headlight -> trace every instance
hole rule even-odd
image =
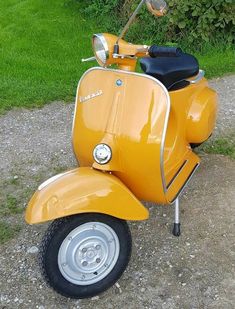
[[[94,34],[93,37],[93,48],[95,56],[97,61],[101,66],[105,66],[107,61],[109,57],[109,50],[107,42],[103,34]]]
[[[110,161],[112,157],[112,153],[111,149],[108,145],[104,144],[98,144],[94,149],[93,154],[94,160],[99,164],[106,164]]]

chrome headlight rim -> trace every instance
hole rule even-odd
[[[110,162],[112,158],[112,150],[110,146],[104,143],[99,143],[101,144],[97,144],[94,148],[93,153],[93,158],[97,164],[102,165],[104,165]],[[98,159],[96,153],[98,149],[98,147],[103,147],[107,150],[108,154],[107,158],[106,159],[102,161]]]
[[[105,67],[109,58],[109,49],[108,44],[106,40],[104,35],[101,33],[97,34],[94,34],[92,40],[93,49],[95,57],[100,66]],[[95,39],[99,39],[103,46],[106,58],[105,62],[102,61],[97,55],[97,51],[95,50],[95,46],[94,41]]]

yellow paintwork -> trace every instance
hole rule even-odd
[[[78,168],[63,174],[51,183],[35,193],[29,203],[26,213],[26,221],[31,224],[39,223],[71,215],[82,213],[101,213],[117,217],[117,218],[129,220],[143,220],[148,218],[148,211],[123,184],[118,178],[108,173],[103,173],[87,167],[83,168]]]
[[[81,81],[77,96],[77,105],[73,133],[73,142],[75,154],[79,161],[80,166],[93,166],[94,168],[113,172],[140,200],[157,201],[160,203],[167,203],[165,196],[161,178],[160,161],[160,152],[162,137],[168,106],[168,94],[155,80],[142,75],[135,75],[122,71],[101,69],[97,68],[90,71]],[[113,156],[111,162],[105,165],[99,165],[93,161],[92,153],[95,146],[100,143],[104,143],[109,145],[112,149]],[[103,90],[102,95],[89,100],[83,103],[79,103],[81,99],[90,93],[94,93],[99,90]],[[124,84],[120,87],[116,85],[116,81],[120,79]]]
[[[191,143],[201,143],[207,140],[212,133],[215,123],[217,112],[217,96],[216,92],[209,88],[207,80],[204,78],[198,83],[176,91],[169,92],[171,103],[171,110],[169,119],[164,152],[164,163],[167,185],[174,176],[176,172],[181,166],[185,159],[192,151],[189,145]],[[182,174],[187,166],[181,171]],[[185,175],[185,180],[187,177],[187,172]],[[199,163],[199,158],[197,160]]]
[[[74,123],[73,138],[74,151],[81,166],[92,166],[97,169],[111,171],[135,194],[138,199],[151,201],[164,204],[170,203],[175,199],[193,170],[200,161],[197,155],[193,154],[189,144],[196,141],[190,137],[191,126],[195,126],[193,130],[198,131],[197,140],[201,142],[207,139],[211,133],[215,123],[216,107],[216,93],[209,89],[205,79],[198,83],[177,91],[170,92],[171,102],[167,103],[168,95],[163,86],[154,79],[143,74],[136,74],[115,70],[95,68],[87,73],[82,79],[79,86],[77,96],[77,106]],[[100,165],[94,162],[92,155],[94,147],[101,142],[107,144],[113,149],[113,158],[107,165]],[[165,120],[167,122],[167,104],[171,104],[164,150],[164,175],[166,186],[170,183],[180,169],[179,174],[169,188],[164,188],[160,165],[161,145]],[[80,99],[101,89],[103,94],[81,104]],[[118,79],[122,80],[123,84],[120,88],[115,84]],[[199,108],[194,109],[197,114],[193,114],[192,105]],[[210,93],[209,105],[204,96],[209,97]],[[182,164],[187,160],[187,164],[182,168]]]
[[[117,36],[107,33],[103,33],[109,49],[109,56],[105,66],[107,66],[115,64],[119,67],[117,68],[127,71],[135,71],[136,66],[137,62],[137,58],[138,57],[142,57],[147,55],[146,52],[141,52],[140,50],[144,49],[144,45],[137,45],[129,43],[121,39],[119,42],[119,54],[133,56],[135,56],[136,58],[131,59],[123,58],[113,58],[113,54],[114,46],[118,38]]]
[[[214,128],[217,111],[217,94],[209,88],[206,79],[179,90],[168,93],[164,86],[157,80],[144,74],[131,73],[135,70],[136,59],[113,59],[112,54],[117,37],[109,34],[104,34],[108,43],[110,53],[107,65],[116,64],[121,70],[94,68],[85,73],[80,81],[77,94],[73,128],[73,145],[75,154],[81,167],[63,175],[41,190],[36,192],[29,203],[26,214],[26,222],[31,223],[42,222],[78,213],[91,212],[105,213],[126,220],[142,220],[148,218],[148,212],[137,199],[151,201],[163,204],[170,204],[175,200],[200,162],[199,157],[191,151],[190,143],[200,143],[206,140],[211,134]],[[92,155],[95,146],[100,143],[104,143],[112,147],[112,159],[108,164],[100,165],[95,162]],[[137,57],[145,56],[143,45],[133,45],[120,40],[119,45],[119,54],[133,55]],[[123,81],[121,87],[116,84],[117,80]]]
[[[208,87],[208,84],[206,80],[204,80],[205,87],[200,91],[198,91],[197,95],[191,93],[194,97],[191,104],[187,117],[187,134],[186,136],[188,141],[192,143],[201,143],[209,138],[214,128],[216,120],[217,112],[217,100],[218,100],[216,92]]]

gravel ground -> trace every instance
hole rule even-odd
[[[219,110],[216,129],[215,132],[215,136],[222,135],[227,135],[235,132],[235,110],[234,106],[235,90],[235,75],[230,75],[232,76],[227,76],[223,78],[218,78],[211,81],[210,82],[211,87],[217,91],[219,95]]]
[[[235,218],[234,202],[235,198],[235,161],[223,156],[203,155],[201,167],[181,198],[182,227],[183,233],[180,238],[173,237],[170,232],[174,208],[147,204],[151,212],[149,221],[130,224],[133,237],[133,254],[129,267],[117,285],[98,297],[87,300],[71,300],[60,296],[46,286],[40,275],[37,262],[38,245],[47,225],[30,226],[26,225],[21,214],[3,219],[13,224],[20,224],[22,229],[18,236],[0,247],[0,308],[95,308],[183,308],[234,308],[235,298]],[[30,195],[39,183],[62,170],[68,169],[76,165],[71,146],[71,128],[73,105],[56,102],[39,109],[31,110],[13,110],[0,118],[0,174],[0,202],[5,200],[8,194],[21,197],[19,206],[24,206]],[[220,109],[217,128],[215,135],[227,135],[234,130],[234,109],[232,105],[235,94],[235,75],[211,81],[212,86],[216,88],[220,95]]]

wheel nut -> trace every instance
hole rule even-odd
[[[84,247],[82,250],[83,253],[86,253],[87,251],[86,247],[85,249]]]
[[[100,250],[101,246],[100,245],[96,245],[96,250]]]
[[[98,257],[96,260],[97,263],[100,263],[101,261],[100,257],[99,259]]]
[[[83,263],[82,261],[82,266],[87,266],[88,264],[87,260],[86,262],[85,260]]]

